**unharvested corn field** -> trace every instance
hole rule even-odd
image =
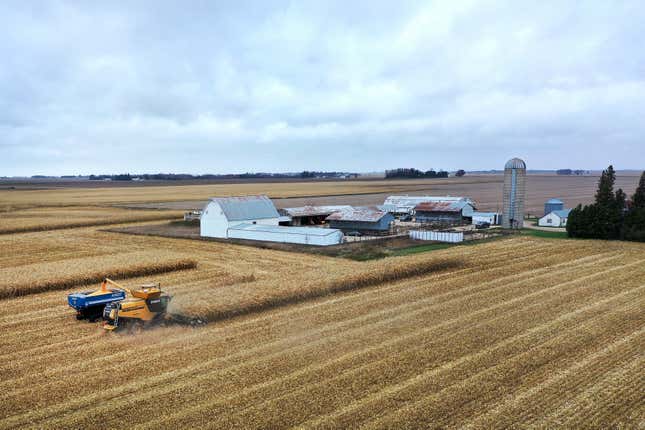
[[[0,235],[0,323],[0,428],[287,428],[491,428],[508,427],[549,428],[639,428],[644,425],[645,359],[645,249],[644,245],[542,239],[522,237],[374,261],[362,262],[208,242],[124,235],[83,228]],[[173,297],[171,313],[210,322],[195,328],[179,325],[158,327],[135,334],[107,334],[96,324],[76,321],[65,301],[68,292],[97,288],[100,277],[120,275],[126,285],[158,280]]]

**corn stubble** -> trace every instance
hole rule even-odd
[[[80,259],[72,259],[47,263],[32,264],[10,268],[0,268],[0,298],[5,298],[53,290],[60,290],[83,285],[98,284],[106,277],[118,279],[160,274],[182,270],[193,269],[198,266],[195,260],[184,258],[174,258],[174,256],[148,252],[131,252],[129,253]]]
[[[49,291],[0,301],[0,428],[91,428],[95,427],[172,428],[497,428],[501,427],[634,428],[644,423],[642,352],[645,341],[645,254],[643,245],[519,238],[363,263],[345,260],[197,241],[121,235],[117,236],[87,228],[20,235],[25,250],[7,251],[10,235],[0,239],[0,274],[13,276],[26,287],[54,272],[55,276],[92,274],[99,264],[112,268],[195,261],[195,269],[168,272],[154,277],[174,295],[172,312],[216,322],[193,329],[180,326],[161,327],[135,335],[107,335],[91,324],[80,324],[61,305],[63,291]],[[42,331],[43,315],[47,315],[48,330]]]

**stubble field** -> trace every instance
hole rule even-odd
[[[0,306],[0,428],[402,428],[610,428],[639,428],[645,421],[645,358],[645,248],[642,244],[541,239],[522,236],[480,244],[365,262],[202,241],[136,236],[105,232],[95,225],[0,235]],[[172,324],[135,333],[106,333],[96,324],[76,321],[66,302],[67,293],[99,286],[93,277],[119,270],[126,285],[158,280],[173,297],[171,313],[207,323],[197,327]]]

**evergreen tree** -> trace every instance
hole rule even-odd
[[[621,237],[628,240],[645,242],[645,170],[640,177],[639,184],[632,198],[632,204],[624,218],[624,219],[621,231]]]
[[[580,218],[581,218],[582,206],[578,205],[577,207],[572,209],[569,214],[567,220],[566,229],[569,237],[579,237],[581,227]]]
[[[632,198],[632,208],[645,208],[645,171],[643,171],[639,181],[639,184]]]
[[[595,198],[596,204],[602,207],[607,208],[613,206],[614,202],[614,197],[613,188],[615,181],[615,172],[611,164],[607,169],[602,172]]]

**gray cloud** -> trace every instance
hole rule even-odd
[[[499,168],[507,157],[522,156],[532,168],[584,167],[597,169],[611,162],[620,168],[642,168],[645,164],[645,26],[645,6],[640,2],[561,2],[520,3],[503,0],[487,2],[283,2],[106,2],[3,2],[0,11],[0,175],[170,171],[181,172],[288,171],[307,169],[373,170],[401,166],[478,169]]]

